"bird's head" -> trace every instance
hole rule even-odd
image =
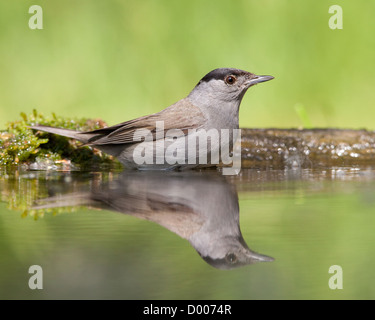
[[[231,269],[235,268],[260,262],[270,262],[274,261],[274,258],[264,255],[255,252],[249,249],[242,235],[238,236],[229,236],[227,235],[218,239],[209,246],[204,248],[204,253],[197,251],[206,262],[212,266],[219,269]]]
[[[232,68],[220,68],[212,71],[205,75],[198,83],[189,95],[189,96],[194,102],[198,100],[202,103],[206,103],[212,101],[230,102],[235,101],[241,101],[246,91],[252,86],[262,82],[271,80],[275,77],[264,75],[260,76],[246,71]]]

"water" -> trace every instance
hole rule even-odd
[[[224,177],[215,171],[176,173],[118,172],[114,173],[44,172],[2,172],[0,179],[1,194],[0,215],[0,298],[5,299],[97,299],[355,299],[375,299],[374,267],[375,223],[375,169],[370,167],[337,167],[327,169],[243,170],[240,176]],[[27,284],[31,275],[27,272],[31,265],[40,265],[43,271],[43,290],[31,290]],[[343,271],[343,290],[331,290],[328,285],[329,278],[334,275],[327,272],[332,265],[341,266]]]

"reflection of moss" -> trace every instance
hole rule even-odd
[[[27,127],[32,125],[39,124],[83,131],[93,130],[104,127],[105,123],[101,120],[81,119],[71,119],[58,117],[54,114],[49,118],[45,117],[34,110],[32,115],[28,116],[21,112],[22,121],[20,120],[9,123],[6,130],[0,132],[0,165],[11,165],[26,164],[37,169],[62,168],[68,170],[74,168],[78,165],[81,168],[92,168],[96,166],[102,167],[118,167],[119,165],[114,158],[95,149],[88,147],[80,147],[80,143],[74,140],[64,137],[47,133],[41,132],[36,133]]]
[[[48,208],[44,209],[34,209],[35,201],[41,198],[49,197],[49,192],[46,186],[46,181],[61,180],[61,176],[43,176],[39,177],[29,171],[24,171],[24,172],[12,169],[7,169],[3,168],[0,172],[0,201],[7,203],[8,209],[16,211],[22,212],[21,217],[26,218],[24,217],[31,216],[36,220],[42,217],[47,213],[54,215],[61,213],[77,211],[77,208],[73,207]]]
[[[90,191],[92,187],[112,180],[116,175],[113,171],[93,172],[30,171],[21,168],[7,167],[2,167],[0,170],[0,201],[7,203],[8,209],[20,212],[22,217],[32,217],[35,219],[41,218],[46,214],[56,215],[61,213],[74,212],[90,205],[88,201],[79,201],[86,198],[76,197]]]

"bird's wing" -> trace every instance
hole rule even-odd
[[[145,133],[142,129],[149,130],[153,136],[153,140],[157,140],[156,133],[156,122],[162,121],[164,125],[164,133],[171,129],[179,129],[186,135],[189,129],[197,129],[202,127],[205,122],[205,118],[200,109],[193,105],[191,103],[187,98],[185,98],[158,113],[142,117],[115,125],[115,126],[99,129],[94,131],[86,132],[88,134],[96,134],[91,138],[89,139],[87,144],[97,145],[120,144],[139,142]]]

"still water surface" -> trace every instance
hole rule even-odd
[[[1,194],[0,215],[0,298],[45,299],[256,299],[322,299],[375,299],[375,281],[373,275],[375,268],[374,248],[375,244],[375,169],[368,167],[348,168],[268,170],[243,170],[239,176],[224,177],[215,171],[171,173],[136,172],[109,173],[57,172],[2,172],[0,179]],[[28,285],[30,275],[27,271],[32,264],[43,268],[43,290],[31,290]],[[343,290],[331,290],[327,284],[331,276],[328,272],[331,265],[340,265],[343,271]]]

